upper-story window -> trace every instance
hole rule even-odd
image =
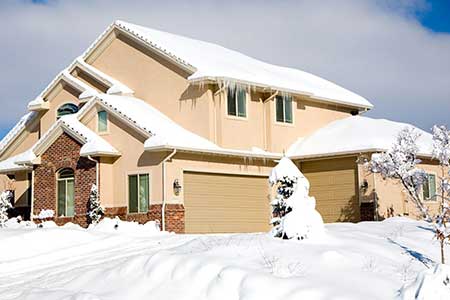
[[[228,88],[227,95],[227,111],[229,116],[245,117],[247,116],[246,111],[246,92],[244,89],[240,88]]]
[[[427,179],[424,183],[422,188],[423,198],[425,200],[435,200],[436,194],[436,175],[434,174],[427,174]]]
[[[98,111],[97,116],[98,116],[98,120],[97,125],[98,132],[107,132],[108,130],[108,116],[106,111]]]
[[[58,119],[63,116],[66,115],[77,113],[79,109],[77,105],[70,103],[65,103],[58,108],[57,113],[57,119]]]
[[[293,123],[292,104],[292,100],[291,96],[276,96],[275,100],[276,104],[276,120],[277,122],[288,123]]]

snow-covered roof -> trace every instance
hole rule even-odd
[[[34,118],[38,114],[35,112],[29,112],[22,117],[20,119],[16,124],[3,138],[0,142],[0,155],[6,148],[26,127]]]
[[[182,127],[148,103],[140,99],[130,96],[126,96],[99,94],[95,98],[112,112],[115,113],[128,122],[148,134],[149,138],[144,142],[144,148],[148,151],[170,149],[176,149],[184,151],[188,151],[219,154],[220,155],[228,155],[267,158],[280,158],[281,154],[268,152],[255,148],[248,150],[238,150],[222,148],[207,139],[200,136]],[[84,106],[82,111],[86,111],[95,102],[91,102]],[[85,112],[80,111],[81,114]]]
[[[128,119],[151,135],[146,141],[144,147],[147,148],[163,146],[186,147],[198,148],[216,150],[220,148],[217,145],[204,138],[189,131],[182,127],[155,108],[141,99],[129,96],[122,96],[101,94],[98,97],[100,101]]]
[[[306,72],[295,69],[269,64],[215,44],[160,31],[121,21],[115,21],[114,25],[135,36],[152,48],[180,64],[192,72],[188,79],[192,81],[200,81],[209,80],[225,82],[236,82],[246,85],[263,87],[290,93],[295,93],[308,95],[319,100],[345,104],[361,108],[372,108],[373,106],[368,100],[331,82]],[[98,39],[83,56],[87,56],[90,52],[101,39]]]
[[[79,99],[86,99],[96,95],[98,91],[88,85],[87,84],[71,75],[67,68],[59,73],[41,93],[33,100],[28,103],[28,107],[30,108],[36,105],[41,104],[45,102],[44,97],[47,92],[61,79],[69,83],[76,88],[83,92],[79,95]]]
[[[376,119],[360,116],[353,116],[335,121],[321,128],[309,135],[300,139],[291,145],[286,154],[290,157],[295,158],[302,158],[326,156],[355,153],[359,153],[377,151],[384,151],[390,149],[397,137],[399,132],[406,127],[414,127],[421,135],[417,141],[420,155],[426,156],[430,156],[432,152],[432,135],[410,124],[392,121],[384,119]]]
[[[84,139],[84,143],[80,150],[80,156],[97,155],[120,155],[119,151],[117,150],[105,140],[99,136],[94,132],[84,125],[78,120],[78,116],[75,114],[73,115],[67,115],[60,118],[60,121],[63,123],[63,127],[68,129],[74,133],[80,136]]]
[[[20,162],[25,161],[31,160],[35,158],[33,153],[31,149],[28,150],[24,152],[8,158],[2,161],[0,161],[0,172],[4,173],[7,172],[12,172],[31,169],[30,168],[32,167],[26,165],[20,164]]]

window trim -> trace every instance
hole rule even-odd
[[[224,109],[226,118],[236,120],[248,120],[249,109],[248,100],[250,95],[249,94],[247,90],[248,89],[241,88],[244,92],[245,98],[245,116],[238,116],[238,112],[239,110],[238,105],[238,101],[237,96],[235,100],[236,104],[236,115],[230,115],[228,112],[228,100],[229,102],[228,92],[230,88],[225,88],[224,91],[225,96],[226,100],[225,111]],[[239,89],[238,87],[235,89]]]
[[[276,95],[273,99],[274,115],[273,113],[274,119],[274,123],[277,125],[282,126],[295,127],[295,119],[294,104],[295,100],[294,96],[290,96],[291,98],[291,106],[292,118],[292,122],[281,122],[277,120],[277,98],[282,96]],[[283,100],[283,118],[285,119],[285,115],[284,102]],[[282,98],[283,99],[284,101],[284,98]]]
[[[438,185],[438,181],[437,183],[438,177],[436,172],[428,171],[426,171],[427,175],[433,175],[435,179],[435,194],[434,196],[429,198],[425,198],[424,195],[423,185],[422,184],[421,191],[420,195],[422,199],[422,200],[428,203],[432,202],[436,202],[438,199],[437,200],[438,189],[437,191]],[[429,185],[429,180],[427,176],[427,182]]]
[[[109,114],[107,110],[101,109],[103,110],[97,110],[96,122],[97,132],[99,135],[103,135],[111,133],[110,132],[110,127]],[[100,112],[105,112],[106,116],[106,130],[104,131],[100,131],[99,128],[99,113],[102,113]]]
[[[65,218],[63,217],[68,217],[70,218],[75,216],[75,171],[71,168],[60,168],[56,173],[56,183],[55,181],[56,187],[56,209],[55,216],[59,218],[60,217]],[[74,211],[73,215],[68,216],[67,213],[67,181],[72,179],[73,183],[73,187],[74,187],[73,194],[74,200],[73,198]],[[59,194],[59,184],[57,184],[61,181],[65,181],[65,208],[64,215],[60,215],[59,212],[59,198],[58,200]],[[73,175],[72,177],[60,178],[60,172],[67,169],[69,169],[72,171]]]
[[[151,188],[152,186],[151,180],[152,181],[152,171],[140,170],[138,171],[134,171],[126,172],[125,177],[126,195],[127,203],[126,201],[127,207],[127,214],[137,214],[148,213],[150,210],[151,204],[152,202],[151,198],[152,192]],[[134,176],[132,175],[137,175],[138,177],[138,191],[139,189],[139,175],[149,175],[148,188],[149,193],[148,198],[148,208],[146,212],[140,212],[139,209],[139,198],[138,201],[138,212],[130,212],[130,207],[129,190],[130,192],[129,185],[129,176]]]

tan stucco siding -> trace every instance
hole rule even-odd
[[[216,113],[215,111],[217,126],[216,124],[217,137],[215,142],[222,147],[234,149],[249,150],[253,147],[264,148],[264,143],[263,118],[263,106],[260,99],[261,95],[250,91],[246,91],[247,103],[246,107],[247,117],[243,117],[229,116],[227,109],[227,99],[226,92],[221,92],[215,97]]]
[[[50,109],[43,114],[40,121],[41,125],[41,131],[43,135],[56,121],[57,115],[57,111],[60,106],[66,103],[72,103],[76,105],[80,104],[78,97],[80,92],[72,88],[68,85],[64,83],[60,83],[53,89],[46,98],[47,101],[50,101]]]
[[[28,207],[31,199],[29,199],[29,189],[31,184],[28,178],[28,171],[22,171],[14,173],[15,179],[9,179],[5,174],[0,174],[0,192],[7,190],[13,190],[15,198],[14,199],[14,207]]]
[[[335,106],[320,104],[309,101],[304,98],[295,97],[293,103],[293,124],[289,124],[276,122],[276,117],[275,100],[271,100],[269,104],[270,106],[270,114],[269,119],[271,127],[269,150],[275,152],[281,152],[288,149],[288,147],[300,137],[304,137],[333,121],[350,116],[349,111],[342,110]]]
[[[188,74],[154,54],[125,38],[115,38],[92,63],[94,67],[122,82],[135,91],[134,97],[143,99],[182,126],[206,138],[211,138],[209,124],[211,100],[211,95],[208,91],[208,87],[190,86],[186,78]]]

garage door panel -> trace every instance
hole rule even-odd
[[[185,222],[186,233],[214,233],[237,232],[248,232],[265,231],[269,230],[270,209],[269,206],[269,189],[268,182],[266,177],[249,176],[241,176],[222,174],[203,173],[191,172],[184,172]]]
[[[359,201],[357,195],[357,175],[355,158],[345,158],[347,159],[326,160],[301,163],[301,170],[310,182],[310,195],[316,197],[317,209],[321,214],[325,222],[350,221],[359,221],[360,217],[359,208]]]

